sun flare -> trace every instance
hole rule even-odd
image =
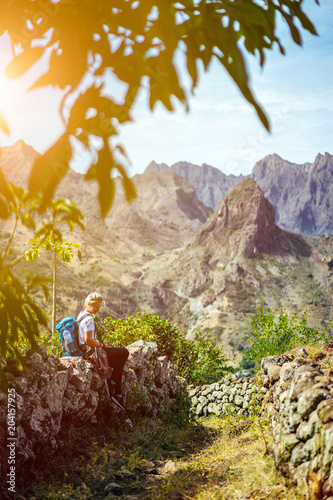
[[[1,107],[7,103],[8,103],[8,99],[10,98],[12,89],[11,88],[11,83],[3,73],[4,72],[0,71],[0,105]]]

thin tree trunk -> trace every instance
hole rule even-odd
[[[52,316],[52,333],[54,334],[56,331],[56,305],[57,301],[56,292],[57,270],[57,253],[58,252],[54,251],[54,255],[53,276],[53,295]]]

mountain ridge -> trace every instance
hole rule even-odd
[[[285,160],[275,153],[268,155],[254,165],[252,172],[249,176],[241,176],[226,175],[219,170],[206,164],[200,166],[185,162],[178,162],[169,167],[165,163],[158,165],[155,161],[149,164],[146,171],[151,171],[161,169],[175,171],[189,179],[196,189],[198,198],[215,211],[224,197],[228,194],[233,187],[247,178],[253,178],[261,188],[265,196],[274,206],[276,210],[276,222],[281,228],[302,234],[314,235],[333,234],[333,156],[326,152],[324,155],[318,153],[314,161],[301,164],[293,163]]]

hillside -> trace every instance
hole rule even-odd
[[[141,295],[133,295],[130,289],[131,283],[140,282],[142,275],[141,266],[162,252],[185,245],[194,237],[195,233],[206,219],[211,215],[212,211],[197,199],[193,186],[184,178],[173,172],[163,173],[153,173],[135,176],[133,180],[138,194],[137,198],[130,204],[125,201],[120,178],[115,179],[116,193],[112,211],[104,220],[100,216],[96,199],[97,189],[94,183],[84,181],[84,176],[70,170],[56,192],[57,196],[74,200],[84,214],[86,231],[78,229],[71,233],[65,230],[64,234],[69,240],[81,243],[82,261],[74,260],[71,266],[59,265],[59,285],[65,290],[69,289],[67,306],[79,312],[83,299],[91,288],[103,289],[110,313],[118,317],[137,311]],[[1,165],[8,179],[26,188],[29,172],[33,161],[39,154],[20,141],[11,147],[2,148]],[[23,252],[31,235],[26,228],[19,227],[16,233],[15,242],[16,252]],[[32,264],[35,271],[50,272],[50,267],[46,257]],[[4,242],[12,227],[12,220],[0,221]],[[59,316],[66,310],[60,292],[59,297]]]
[[[96,288],[105,298],[106,306],[102,314],[120,318],[142,311],[168,317],[188,336],[192,337],[197,328],[210,332],[225,348],[226,354],[237,361],[241,359],[243,333],[250,327],[250,321],[257,301],[263,298],[269,307],[278,308],[282,307],[291,312],[308,310],[310,324],[320,327],[333,315],[332,274],[328,272],[324,260],[329,258],[333,251],[333,236],[312,239],[287,232],[276,225],[274,207],[254,180],[248,179],[234,187],[222,201],[214,213],[197,198],[194,188],[185,178],[172,171],[167,170],[159,172],[146,172],[133,178],[139,197],[130,204],[124,202],[120,178],[116,178],[116,195],[113,209],[105,220],[101,219],[96,201],[94,184],[83,181],[83,176],[71,171],[58,190],[58,195],[76,201],[85,215],[86,230],[67,234],[68,239],[81,243],[82,262],[75,258],[70,265],[59,264],[58,316],[78,313],[88,292]],[[21,143],[17,143],[8,157],[2,154],[2,166],[8,175],[24,184],[31,162],[37,153]],[[25,228],[19,228],[15,237],[15,253],[24,253],[30,234]],[[32,265],[21,265],[44,275],[51,275],[51,262],[44,256]],[[12,227],[12,220],[2,221],[3,245]],[[50,312],[50,304],[44,304],[45,309]]]
[[[333,249],[333,237],[317,243],[280,229],[274,223],[274,208],[265,198],[260,188],[251,178],[234,188],[221,203],[218,209],[199,230],[192,245],[165,254],[146,264],[143,268],[146,274],[144,281],[160,300],[160,311],[168,310],[190,337],[197,328],[208,330],[223,343],[231,355],[238,356],[234,348],[241,342],[242,335],[249,326],[249,321],[257,301],[264,297],[266,303],[273,308],[284,307],[287,311],[304,310],[308,308],[310,321],[319,325],[332,314],[332,301],[331,297],[332,279],[318,253],[313,251],[317,244],[329,254]]]

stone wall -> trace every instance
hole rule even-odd
[[[40,352],[31,354],[26,357],[26,371],[21,373],[12,359],[4,368],[9,384],[7,393],[0,392],[0,477],[5,475],[8,464],[8,454],[11,450],[7,447],[7,443],[15,443],[12,455],[15,456],[15,467],[35,457],[39,448],[54,441],[62,428],[71,425],[78,426],[84,424],[90,425],[96,421],[95,413],[102,400],[108,404],[111,411],[117,411],[111,404],[106,394],[105,383],[92,369],[92,365],[80,357],[64,357],[59,359],[53,354],[48,355],[42,346]],[[166,356],[159,356],[157,344],[149,342],[139,341],[127,347],[130,354],[125,366],[122,384],[126,407],[130,411],[140,411],[151,415],[162,414],[175,405],[178,391],[186,389],[186,381],[176,375],[177,367],[169,363]],[[18,439],[9,441],[10,433],[14,429],[12,436]]]
[[[314,498],[333,500],[333,369],[321,367],[318,363],[295,352],[287,355],[264,358],[256,381],[252,378],[244,378],[238,379],[230,377],[213,384],[190,389],[189,394],[191,398],[192,410],[199,418],[211,414],[219,415],[236,414],[242,416],[250,416],[252,405],[261,405],[261,418],[267,418],[272,426],[274,440],[272,450],[276,466],[295,485],[303,496],[308,499],[312,498],[310,492],[316,491]],[[332,359],[326,358],[326,366],[333,366],[333,355]]]
[[[333,450],[333,369],[324,369],[313,360],[291,355],[283,355],[262,359],[262,382],[267,391],[263,400],[262,415],[271,420],[274,436],[273,453],[276,465],[298,488],[305,498],[311,498],[310,491],[316,491],[315,498],[333,500],[333,468],[332,464]],[[327,359],[325,364],[333,366]]]
[[[234,376],[232,376],[210,385],[200,386],[190,390],[189,395],[191,399],[191,404],[192,412],[199,417],[214,414],[220,416],[231,414],[235,414],[245,416],[251,415],[251,406],[261,402],[267,389],[258,387],[255,382],[254,378],[243,377],[238,379]]]

